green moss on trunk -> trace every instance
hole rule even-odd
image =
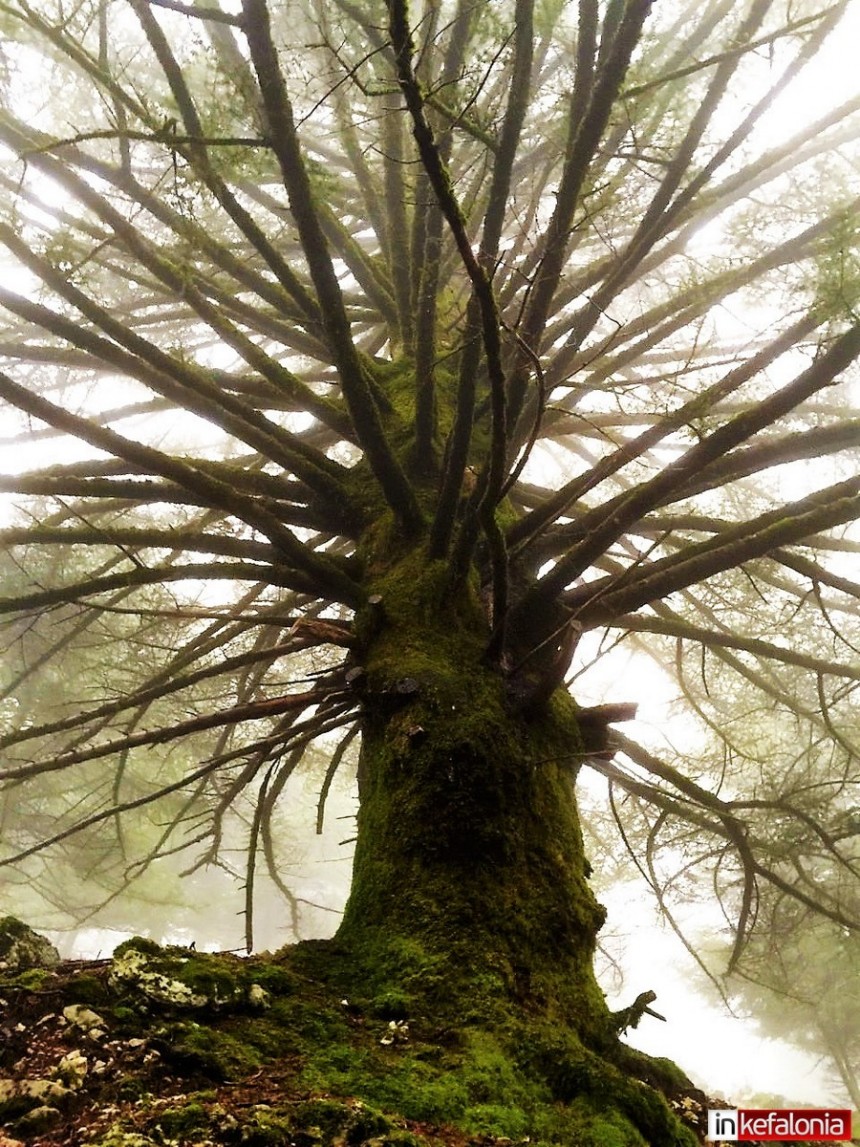
[[[690,1141],[659,1096],[631,1078],[591,963],[604,914],[589,886],[573,786],[582,751],[574,701],[559,689],[539,711],[526,714],[509,697],[503,672],[484,658],[489,632],[480,597],[468,587],[452,594],[445,566],[426,563],[418,550],[399,555],[391,538],[370,552],[371,604],[359,619],[363,742],[359,773],[360,808],[352,893],[336,940],[339,987],[363,1008],[411,1032],[400,1048],[394,1026],[385,1088],[370,1100],[396,1103],[412,1118],[452,1119],[475,1133],[482,1129],[513,1137],[526,1133],[572,1143],[681,1144]]]
[[[360,619],[366,675],[359,782],[361,802],[352,895],[339,936],[360,954],[369,947],[371,967],[378,969],[386,946],[421,948],[428,991],[431,966],[444,973],[452,1009],[460,1009],[455,972],[463,982],[463,999],[472,997],[470,978],[496,978],[501,996],[585,1023],[606,1013],[590,972],[595,939],[604,915],[589,888],[573,789],[581,748],[574,702],[560,690],[540,714],[527,718],[509,702],[502,674],[483,659],[489,632],[480,602],[467,590],[451,595],[444,566],[424,566],[415,552],[378,578],[371,616]],[[411,988],[422,991],[413,972]]]

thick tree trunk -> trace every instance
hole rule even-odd
[[[360,776],[360,806],[353,889],[340,935],[354,943],[421,946],[431,979],[443,973],[449,1006],[460,1008],[457,987],[474,1003],[476,982],[490,993],[586,1026],[605,1019],[606,1010],[590,969],[603,912],[589,889],[573,790],[581,749],[573,701],[560,692],[541,713],[527,719],[509,702],[501,674],[482,660],[488,634],[481,614],[465,601],[415,600],[416,581],[410,581],[400,602],[381,594],[379,630],[369,643]],[[413,989],[426,990],[418,978]]]
[[[443,566],[426,565],[417,552],[380,573],[372,606],[358,620],[360,669],[354,676],[363,694],[363,744],[359,774],[360,807],[352,892],[336,941],[355,988],[379,1014],[406,1019],[426,1037],[459,1030],[460,1046],[472,1055],[478,1033],[546,1092],[552,1102],[613,1111],[626,1129],[617,1144],[686,1144],[690,1141],[657,1095],[628,1078],[629,1072],[658,1085],[684,1078],[626,1049],[593,975],[592,958],[604,913],[589,887],[573,784],[583,755],[574,701],[559,689],[539,711],[526,714],[508,693],[503,673],[484,659],[489,629],[479,597],[468,589],[451,595]]]

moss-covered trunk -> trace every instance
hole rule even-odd
[[[469,1057],[486,1055],[487,1041],[508,1066],[498,1078],[531,1080],[542,1105],[574,1104],[558,1125],[570,1128],[569,1143],[666,1144],[689,1142],[661,1100],[628,1075],[661,1083],[663,1070],[624,1047],[592,972],[593,953],[604,913],[590,889],[573,786],[582,751],[575,702],[560,688],[538,709],[525,710],[510,693],[504,671],[486,660],[488,625],[479,595],[466,588],[452,595],[444,567],[434,568],[418,552],[381,570],[373,585],[372,603],[358,621],[360,643],[355,681],[363,696],[363,744],[359,774],[360,807],[352,892],[336,942],[354,989],[379,1014],[406,1020],[428,1040],[442,1033]],[[587,1137],[582,1119],[618,1121],[618,1138]]]
[[[378,964],[386,951],[408,949],[421,956],[423,971],[403,989],[424,993],[437,981],[447,1006],[458,1010],[464,1000],[503,998],[587,1026],[606,1013],[591,972],[592,956],[603,913],[589,888],[573,788],[581,751],[574,704],[562,691],[539,713],[526,718],[508,698],[502,674],[484,661],[487,623],[466,592],[453,599],[429,572],[408,564],[397,572],[396,594],[390,581],[381,588],[367,643],[359,818],[353,889],[340,935]]]

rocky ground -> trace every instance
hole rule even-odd
[[[186,949],[162,949],[144,939],[121,946],[110,960],[59,962],[47,941],[9,919],[0,922],[0,1147],[187,1147],[278,1147],[520,1147],[531,1140],[499,1133],[493,1124],[500,1110],[489,1103],[470,1107],[470,1131],[445,1118],[453,1102],[440,1083],[439,1056],[447,1054],[410,1031],[408,1020],[332,997],[330,987],[314,980],[309,961],[202,954]],[[732,1107],[723,1099],[706,1099],[701,1093],[676,1094],[669,1102],[699,1139],[703,1141],[707,1106]],[[607,1122],[605,1139],[589,1138],[588,1147],[622,1147]]]

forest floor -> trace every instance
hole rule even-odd
[[[534,1147],[535,1137],[499,1133],[492,1125],[493,1108],[486,1104],[487,1129],[460,1130],[446,1116],[446,1097],[436,1074],[422,1073],[422,1052],[406,1021],[369,1013],[345,999],[331,999],[327,987],[303,975],[301,962],[279,963],[277,957],[240,958],[175,949],[163,950],[146,941],[133,942],[109,960],[67,962],[21,971],[0,967],[0,1147],[389,1147]],[[691,1091],[668,1100],[686,1126],[703,1143],[708,1107],[730,1107],[730,1103]],[[627,1140],[608,1133],[605,1140],[588,1139],[588,1147],[623,1145]],[[328,1047],[324,1071],[308,1053],[310,1045]],[[369,1101],[360,1082],[384,1077]],[[408,1048],[410,1073],[404,1076],[401,1063]]]

